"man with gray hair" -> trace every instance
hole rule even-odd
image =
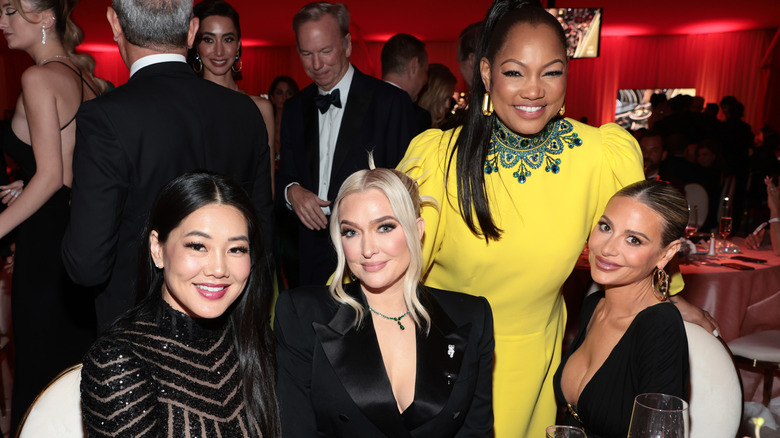
[[[428,56],[424,43],[412,35],[403,33],[399,33],[391,37],[383,46],[380,57],[382,65],[382,80],[401,89],[408,93],[413,102],[417,102],[421,92],[427,83],[428,75]],[[415,103],[414,107],[417,124],[415,135],[430,128],[432,124],[432,118],[429,112]]]
[[[186,50],[192,45],[198,26],[198,18],[192,18],[192,0],[114,0],[106,15],[124,62],[130,70],[130,80],[115,90],[82,105],[77,116],[77,134],[73,166],[74,171],[71,220],[63,242],[63,257],[68,274],[79,284],[97,287],[96,306],[99,331],[103,331],[137,301],[134,281],[137,270],[137,251],[140,235],[146,216],[159,189],[176,176],[191,170],[206,169],[232,177],[250,194],[263,227],[266,249],[271,247],[271,214],[270,163],[267,134],[259,111],[249,97],[197,77],[185,60]]]
[[[330,213],[329,205],[336,196],[343,181],[355,171],[368,168],[368,151],[372,152],[376,166],[394,168],[403,156],[415,132],[414,113],[409,95],[402,90],[358,71],[349,61],[352,50],[352,40],[349,31],[349,11],[345,5],[319,2],[306,5],[292,19],[299,55],[306,73],[314,82],[285,103],[280,130],[281,160],[277,183],[279,199],[284,200],[299,222],[300,285],[324,284],[336,268],[336,255],[330,242],[327,230]]]

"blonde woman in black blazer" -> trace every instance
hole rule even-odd
[[[492,437],[492,375],[494,341],[491,308],[484,298],[419,286],[421,259],[421,240],[424,230],[417,184],[403,173],[389,169],[359,170],[344,182],[334,203],[330,232],[339,259],[332,286],[302,288],[281,294],[276,307],[275,331],[278,341],[278,392],[283,435],[289,437]],[[354,278],[350,284],[343,285],[346,275]]]

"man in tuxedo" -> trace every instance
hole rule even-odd
[[[399,33],[390,38],[384,45],[381,53],[382,73],[382,79],[386,82],[396,86],[407,92],[413,102],[416,102],[422,90],[426,85],[428,76],[428,55],[423,42],[409,34]],[[426,110],[415,103],[414,107],[417,124],[416,134],[430,128],[432,124],[431,114]]]
[[[349,61],[352,45],[349,29],[349,11],[345,5],[320,2],[306,5],[294,16],[293,25],[299,55],[307,74],[314,82],[285,103],[281,125],[281,163],[277,181],[278,195],[299,220],[300,272],[299,285],[324,284],[337,266],[335,253],[330,243],[327,229],[331,202],[336,196],[343,181],[357,170],[368,168],[368,152],[372,152],[375,166],[393,168],[398,164],[415,132],[416,124],[411,99],[403,90],[359,72]]]
[[[185,60],[186,50],[192,45],[198,26],[197,18],[192,19],[192,0],[159,0],[152,2],[139,2],[135,0],[115,0],[106,14],[121,55],[131,74],[128,82],[107,94],[82,105],[77,116],[77,134],[73,166],[74,175],[71,220],[63,241],[63,258],[67,271],[78,284],[97,287],[96,306],[99,330],[103,331],[119,316],[135,304],[136,298],[134,282],[137,271],[138,245],[145,219],[158,190],[173,178],[187,171],[198,169],[210,170],[235,178],[250,195],[262,223],[267,249],[272,241],[270,170],[267,136],[259,111],[249,97],[197,77]]]

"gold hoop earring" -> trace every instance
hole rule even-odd
[[[197,73],[201,73],[203,69],[203,64],[201,59],[199,55],[196,55],[195,61],[194,61],[192,66],[193,70]]]
[[[240,72],[242,68],[242,60],[241,60],[237,58],[236,62],[231,66],[232,71],[236,73]],[[238,68],[236,68],[236,64],[238,64]]]
[[[664,271],[666,270],[656,268],[653,274],[653,286],[656,291],[660,293],[661,297],[658,301],[667,301],[670,287],[670,279],[669,275]]]
[[[560,109],[558,113],[559,116],[563,117],[565,113],[565,102]]]
[[[493,113],[494,109],[491,97],[489,92],[485,92],[483,97],[482,108],[482,112],[484,116],[491,116]]]

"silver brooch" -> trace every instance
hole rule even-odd
[[[449,344],[448,347],[447,353],[450,358],[453,358],[454,356],[455,351],[455,347],[453,344]]]

